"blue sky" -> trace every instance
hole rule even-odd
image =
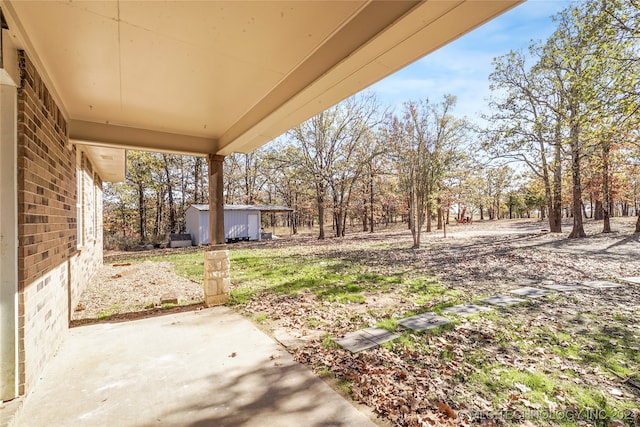
[[[529,0],[449,44],[399,71],[370,87],[372,91],[376,92],[382,104],[391,106],[398,113],[404,101],[428,98],[432,101],[439,102],[445,94],[454,94],[457,98],[457,105],[453,113],[460,117],[465,116],[476,122],[479,112],[487,110],[486,98],[490,95],[488,75],[493,71],[492,60],[512,50],[527,49],[532,40],[545,40],[553,33],[555,26],[550,17],[560,11],[570,3],[564,0]]]

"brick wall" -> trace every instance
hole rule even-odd
[[[18,249],[19,349],[20,395],[29,390],[62,342],[67,329],[70,313],[77,303],[80,294],[102,262],[102,200],[101,181],[94,171],[89,159],[82,154],[80,166],[76,160],[76,149],[68,145],[66,121],[32,63],[24,53],[18,54],[20,66],[20,85],[18,92],[18,220],[19,245]],[[78,199],[82,204],[83,236],[91,236],[78,251]],[[82,173],[81,192],[78,191],[77,173]]]
[[[90,280],[102,265],[103,253],[103,225],[102,182],[99,175],[94,172],[92,162],[85,154],[81,153],[80,171],[76,171],[81,174],[82,183],[81,208],[83,236],[78,238],[81,243],[79,252],[71,260],[71,270],[70,309],[76,308],[82,293],[86,288]]]

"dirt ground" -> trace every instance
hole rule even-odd
[[[104,265],[82,295],[79,303],[72,315],[72,321],[76,323],[85,323],[98,320],[133,318],[152,313],[163,308],[162,300],[177,299],[177,304],[169,303],[164,303],[164,309],[174,306],[191,307],[195,305],[201,305],[203,301],[203,290],[202,285],[175,274],[172,262],[145,261],[137,263],[114,261],[107,258]]]

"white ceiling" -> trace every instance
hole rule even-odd
[[[51,1],[0,1],[14,43],[26,51],[50,86],[68,119],[71,139],[91,144],[201,154],[251,151],[308,118],[434,50],[517,4],[521,0],[429,1],[128,1]]]

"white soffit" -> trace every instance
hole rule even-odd
[[[110,148],[98,146],[77,144],[78,148],[85,152],[90,159],[94,167],[104,182],[121,182],[125,180],[126,168],[126,150],[117,148]]]

